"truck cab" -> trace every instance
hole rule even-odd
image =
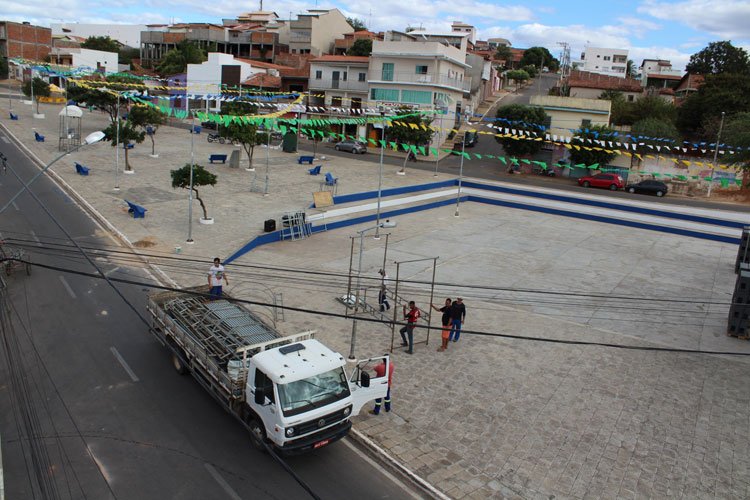
[[[344,358],[314,339],[309,339],[260,352],[251,358],[246,389],[247,403],[256,422],[250,424],[253,441],[267,439],[285,454],[301,453],[334,442],[347,434],[351,426],[349,418],[358,414],[365,403],[374,399],[385,397],[387,390],[387,377],[371,378],[362,366],[389,361],[387,356],[362,360],[356,364],[351,377],[345,372],[346,364]]]

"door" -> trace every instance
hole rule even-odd
[[[368,402],[378,398],[384,398],[388,390],[388,377],[390,365],[389,356],[381,356],[358,361],[354,367],[349,380],[349,385],[353,401],[352,416],[358,415],[362,407]],[[375,377],[374,367],[385,361],[385,375],[381,377]],[[367,372],[370,376],[370,383],[369,387],[363,387],[361,377],[362,372]]]
[[[256,367],[253,379],[253,388],[247,396],[247,402],[250,406],[262,420],[267,437],[271,437],[270,434],[274,428],[274,424],[278,421],[277,408],[275,400],[274,385],[272,380],[264,373]],[[265,399],[264,404],[260,405],[254,401],[254,393],[257,388],[262,388],[265,395]]]
[[[333,71],[332,74],[332,81],[331,88],[336,89],[340,88],[339,87],[340,73],[339,71]]]

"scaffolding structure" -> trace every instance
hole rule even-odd
[[[311,224],[307,223],[305,209],[292,212],[287,212],[282,216],[281,223],[281,239],[283,240],[287,239],[296,240],[308,238],[311,234]]]

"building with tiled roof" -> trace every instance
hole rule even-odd
[[[680,80],[674,90],[676,98],[675,104],[678,105],[691,94],[697,92],[705,82],[705,78],[703,75],[697,74],[686,73]]]
[[[658,95],[664,98],[666,101],[671,102],[674,95],[673,89],[669,88],[644,88],[639,80],[577,70],[572,70],[567,81],[567,85],[570,89],[569,96],[588,99],[597,99],[605,90],[616,90],[622,92],[627,100],[632,101],[646,95]]]
[[[346,53],[357,40],[361,39],[382,40],[384,35],[381,33],[376,33],[365,30],[358,31],[349,33],[345,33],[342,38],[338,38],[334,40],[334,44],[333,53],[337,55],[345,55]]]

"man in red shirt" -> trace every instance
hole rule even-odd
[[[407,325],[401,328],[400,332],[402,339],[402,346],[408,346],[407,354],[413,354],[413,331],[418,320],[421,314],[420,310],[416,306],[414,301],[409,301],[409,311],[406,310],[406,305],[403,306],[404,317],[407,321]],[[408,344],[406,336],[408,332]]]
[[[390,394],[391,388],[392,376],[394,369],[394,365],[392,361],[389,361],[388,376],[388,390],[385,399],[385,411],[390,413],[391,407],[391,399]],[[385,376],[385,359],[380,364],[374,367],[374,370],[377,378]],[[379,414],[382,404],[382,400],[379,398],[375,400],[375,406],[371,413],[375,415]]]

